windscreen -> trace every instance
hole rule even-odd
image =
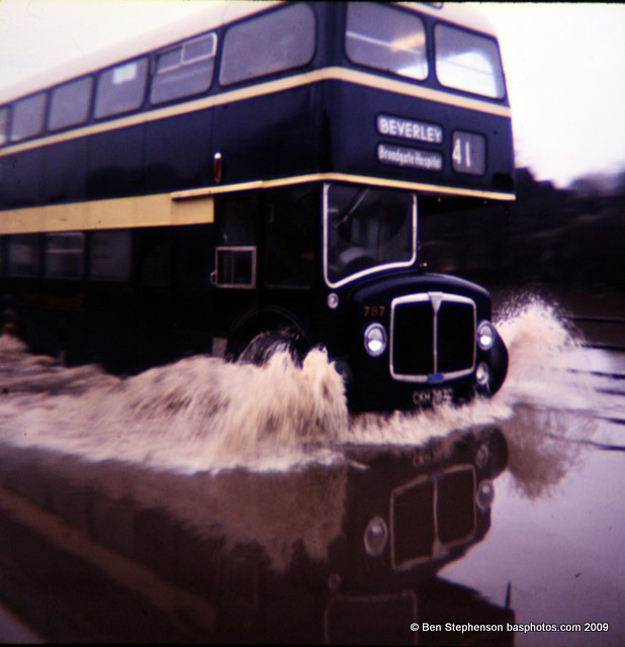
[[[335,287],[364,274],[390,267],[409,266],[416,258],[416,200],[413,194],[401,191],[342,184],[326,185],[325,198],[326,281]]]

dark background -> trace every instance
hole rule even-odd
[[[513,203],[493,205],[422,216],[420,221],[421,261],[427,262],[428,270],[454,274],[482,284],[493,293],[495,311],[512,299],[532,295],[560,308],[564,316],[596,316],[625,319],[625,171],[609,175],[592,175],[575,180],[567,189],[558,189],[551,181],[537,181],[529,168],[517,168],[516,173],[517,200]],[[622,342],[624,327],[607,335],[613,343]],[[593,322],[578,322],[582,329],[590,330]]]

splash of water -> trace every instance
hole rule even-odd
[[[582,340],[575,337],[557,311],[556,307],[534,297],[530,296],[507,304],[496,324],[509,352],[511,360],[504,393],[512,404],[518,402],[557,408],[578,408],[581,395],[589,396],[590,390],[568,371],[573,357],[580,356]]]
[[[0,362],[5,398],[0,404],[0,430],[2,438],[20,446],[38,446],[83,456],[90,460],[119,459],[163,467],[191,470],[236,466],[240,460],[252,466],[262,459],[277,467],[296,458],[295,450],[312,440],[335,441],[347,424],[347,411],[342,380],[321,350],[310,353],[301,367],[295,365],[287,353],[278,353],[262,367],[226,363],[216,358],[194,357],[168,366],[155,368],[135,377],[123,379],[107,375],[94,366],[66,370],[47,359],[30,356],[18,342],[4,339],[0,343]]]
[[[96,461],[114,459],[165,469],[189,472],[226,469],[238,466],[263,470],[282,470],[310,462],[334,461],[336,446],[350,442],[386,445],[415,445],[448,435],[451,431],[486,425],[501,425],[514,419],[519,407],[557,411],[586,410],[593,406],[593,388],[579,375],[566,370],[574,356],[578,361],[581,348],[553,307],[535,299],[511,305],[496,324],[510,352],[510,371],[502,389],[491,399],[479,398],[464,406],[442,405],[430,410],[406,413],[349,415],[342,380],[323,351],[313,350],[300,367],[294,364],[287,353],[277,352],[263,367],[226,363],[216,358],[198,356],[123,379],[107,374],[95,366],[64,368],[48,358],[31,356],[19,342],[7,336],[0,338],[0,420],[0,439],[21,446],[38,446]],[[513,427],[518,435],[532,421]]]
[[[508,468],[513,478],[513,484],[520,494],[533,499],[551,494],[566,475],[582,458],[583,445],[577,442],[591,438],[597,428],[595,416],[604,406],[596,390],[597,382],[591,370],[605,367],[610,362],[606,354],[589,354],[583,347],[584,340],[572,331],[556,306],[529,295],[508,303],[496,325],[510,352],[510,365],[506,383],[496,398],[509,404],[515,414],[508,419],[501,421],[500,426],[507,440],[509,453]]]

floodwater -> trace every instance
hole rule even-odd
[[[211,357],[194,357],[126,379],[109,375],[94,366],[64,368],[49,358],[31,356],[15,338],[0,337],[0,598],[41,640],[161,640],[287,643],[625,645],[625,562],[620,554],[625,542],[625,453],[625,356],[584,347],[553,307],[534,298],[504,307],[497,325],[510,351],[510,373],[501,391],[493,399],[411,413],[349,415],[340,379],[322,351],[312,351],[299,369],[287,355],[277,354],[263,367],[227,364]]]

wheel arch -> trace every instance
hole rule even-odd
[[[305,353],[311,348],[312,344],[310,335],[303,323],[290,312],[279,308],[268,308],[257,310],[249,311],[240,316],[233,324],[228,336],[225,357],[228,361],[236,361],[249,343],[258,335],[264,332],[273,332],[282,331],[287,332],[292,337],[295,348],[298,352]]]

